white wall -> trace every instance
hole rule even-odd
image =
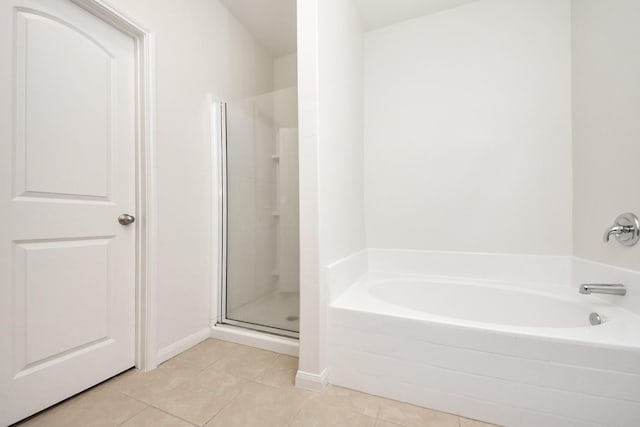
[[[208,334],[211,283],[213,264],[211,238],[212,228],[211,147],[208,93],[223,98],[246,97],[272,90],[272,61],[270,56],[217,0],[166,1],[140,0],[108,0],[120,10],[156,35],[156,144],[158,211],[155,212],[159,227],[156,294],[155,350],[160,361],[204,334]]]
[[[298,132],[297,128],[280,128],[277,137],[279,159],[277,163],[278,199],[279,220],[278,235],[278,291],[298,293],[300,288],[299,247],[299,187]]]
[[[602,238],[604,230],[612,224],[618,214],[628,211],[640,216],[640,168],[638,164],[640,153],[640,2],[633,0],[574,0],[572,4],[573,60],[574,207],[574,247],[576,256],[603,263],[640,270],[640,244],[628,249],[615,241],[605,244]]]
[[[351,0],[322,1],[319,8],[319,23],[320,27],[319,42],[319,132],[320,224],[321,267],[325,268],[329,264],[364,248],[365,244],[364,216],[363,109],[363,36],[359,14]]]
[[[273,75],[274,97],[274,108],[276,127],[281,128],[298,128],[297,68],[297,56],[295,52],[291,54],[275,58],[273,59]],[[289,90],[292,88],[296,88],[296,90]]]
[[[290,54],[275,58],[273,61],[273,79],[274,81],[273,86],[274,90],[278,90],[297,86],[297,56],[295,52]]]
[[[326,317],[328,293],[327,267],[331,262],[365,248],[363,200],[363,114],[362,110],[363,46],[361,21],[352,0],[298,0],[298,52],[299,122],[301,262],[301,306],[300,357],[297,383],[303,386],[318,387],[326,367]]]
[[[568,0],[484,0],[365,33],[365,198],[367,247],[534,254],[567,255],[572,251],[571,228],[572,194],[570,84],[570,4]]]

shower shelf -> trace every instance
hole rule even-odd
[[[279,161],[280,160],[280,156],[278,154],[274,154],[270,157],[275,161]]]
[[[272,216],[277,217],[281,216],[280,215],[280,212],[278,211],[272,211]]]

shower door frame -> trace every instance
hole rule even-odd
[[[227,152],[227,103],[223,101],[213,101],[213,119],[214,127],[212,131],[214,137],[215,151],[218,155],[216,164],[218,171],[218,201],[217,206],[219,222],[219,242],[217,262],[220,269],[218,278],[219,314],[217,321],[217,325],[228,325],[284,337],[299,339],[299,332],[292,331],[228,318],[227,313],[227,271],[228,211]]]

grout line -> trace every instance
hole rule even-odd
[[[158,410],[174,417],[189,424],[194,426],[198,426],[199,425],[183,418],[182,417],[163,409],[164,408],[159,407],[154,404],[148,404],[148,406]]]
[[[146,404],[145,405],[142,409],[142,410],[134,414],[127,418],[123,421],[116,425],[120,426],[124,424],[132,419],[143,412],[149,408],[149,406],[150,405]]]
[[[151,408],[156,409],[188,423],[197,426],[197,424],[192,423],[192,422],[185,419],[160,407],[159,407],[152,403],[146,401],[134,396],[132,396],[122,391],[116,391],[119,393],[127,397],[137,401],[144,404],[147,408],[144,409]],[[168,391],[173,390],[172,388]],[[138,414],[142,412],[141,410]]]
[[[291,426],[295,420],[302,411],[303,408],[311,398],[311,396],[307,396],[309,397],[305,397],[298,409],[292,416],[287,424],[287,426]]]
[[[260,371],[252,378],[250,378],[251,381],[258,382],[254,380],[256,380],[262,375],[266,372],[273,366],[277,363],[276,362],[280,356],[279,354],[270,364],[266,366]]]
[[[312,398],[312,396],[309,396],[304,400],[294,415],[291,419],[287,426],[291,426],[302,411],[305,406]]]
[[[183,421],[193,426],[198,426],[198,425],[175,414],[161,408],[151,405],[149,405],[149,406],[162,412],[173,417]]]
[[[381,404],[379,403],[377,403],[377,408],[375,416],[376,421],[377,420],[379,419],[379,415],[381,410]],[[378,398],[379,398],[379,396],[375,396]],[[377,421],[376,422],[377,424]]]
[[[182,417],[157,406],[151,403],[148,403],[144,401],[129,395],[122,393],[126,396],[145,404],[147,407],[142,410],[143,411],[138,412],[135,416],[140,414],[148,409],[154,409],[164,413],[185,422],[185,423],[190,424],[193,426],[197,426],[199,425],[192,422],[183,418]],[[126,421],[129,421],[132,417]]]
[[[241,391],[238,391],[232,399],[211,417],[203,424],[203,426],[209,423],[221,413],[228,407],[232,405],[232,404],[238,397],[241,393]]]
[[[242,378],[245,380],[256,385],[263,386],[275,389],[281,389],[282,387],[264,383],[261,382],[256,379],[250,379]],[[235,377],[238,378],[240,377]]]
[[[184,352],[180,353],[172,358],[162,363],[166,363],[172,360],[178,360],[182,363],[196,367],[199,365],[186,359],[181,356],[186,352],[194,348],[194,346]],[[221,355],[203,368],[201,368],[197,371],[200,373],[208,369],[219,362],[221,360],[228,356],[227,351],[222,351]]]
[[[199,427],[199,425],[181,417],[160,407],[153,403],[145,401],[137,397],[129,395],[123,391],[115,390],[119,393],[135,400],[155,409],[172,416],[193,426]],[[235,396],[231,399],[229,403],[226,405],[219,411],[206,421],[203,425],[207,424],[225,408],[233,402],[240,393],[241,392],[237,392]],[[180,383],[174,387],[167,390],[169,393],[182,385],[190,382],[199,375],[195,374],[193,377],[187,380],[183,383]],[[198,373],[202,372],[209,368],[204,368],[206,369],[199,370]],[[235,378],[241,378],[233,375],[227,374]],[[165,363],[177,357],[178,356],[174,356],[174,358],[167,360]],[[189,364],[195,366],[195,364],[185,361]],[[222,359],[218,359],[217,359],[215,363]]]
[[[149,406],[149,405],[144,402],[140,402],[144,404],[144,407],[139,411],[129,417],[120,423],[116,425],[118,425],[118,426],[122,425],[130,420],[143,412],[150,407]],[[128,398],[131,398],[128,396],[118,392],[120,394]],[[133,399],[131,400],[135,400],[139,402],[137,399]]]

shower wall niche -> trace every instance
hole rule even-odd
[[[299,301],[298,136],[297,121],[297,94],[295,88],[288,88],[259,96],[226,103],[226,137],[223,141],[226,167],[224,171],[226,180],[223,208],[226,214],[226,226],[224,231],[226,247],[225,273],[223,279],[223,322],[292,336],[298,333]]]

